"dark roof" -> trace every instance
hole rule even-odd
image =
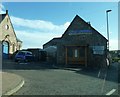
[[[49,41],[42,46],[49,44],[50,42],[54,43],[52,42],[60,42],[58,41],[62,38],[60,37],[56,38],[54,38]]]
[[[66,34],[73,23],[80,21],[84,22],[86,25],[90,26],[92,30],[96,33],[98,33],[102,38],[103,36],[103,40],[104,38],[107,42],[108,40],[106,38],[95,29],[90,25],[91,24],[85,21],[80,17],[77,15],[75,17],[70,24],[66,30],[63,34],[62,37],[56,38],[54,38],[48,42],[43,45],[43,46],[48,44],[52,42],[53,43],[57,42],[58,43],[61,38]]]
[[[61,39],[60,37],[58,38],[53,38],[52,41],[56,42],[60,41],[58,40]]]
[[[40,51],[44,50],[40,48],[29,48],[26,50],[33,50],[36,51],[34,50]]]
[[[6,14],[0,14],[0,24],[4,18],[5,18]]]
[[[72,21],[69,26],[63,34],[62,37],[66,32],[67,34],[68,29],[70,28],[71,24],[79,20],[84,22],[85,24],[86,22],[86,25],[90,26],[93,30],[103,37],[107,42],[108,40],[106,38],[95,29],[90,25],[91,24],[85,21],[80,17],[77,15],[76,15],[74,19]]]

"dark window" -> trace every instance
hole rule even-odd
[[[13,49],[12,47],[14,53],[15,49],[15,44],[13,44]]]
[[[19,52],[18,55],[25,55],[25,53],[23,52]]]
[[[32,53],[27,52],[27,55],[32,55]]]

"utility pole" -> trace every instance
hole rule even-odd
[[[108,42],[107,47],[109,53],[109,28],[108,17],[108,13],[112,11],[113,10],[106,10],[106,14],[107,22],[107,34]]]

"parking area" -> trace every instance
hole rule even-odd
[[[116,63],[112,64],[110,68],[106,70],[102,69],[82,68],[84,67],[74,68],[69,68],[57,67],[54,65],[43,63],[15,63],[12,61],[4,61],[3,64],[3,71],[10,72],[17,74],[23,77],[25,81],[25,83],[23,87],[17,92],[13,95],[118,95],[118,63]]]

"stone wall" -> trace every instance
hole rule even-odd
[[[73,21],[72,21],[70,25],[66,30],[65,32],[59,40],[59,41],[56,42],[57,48],[57,55],[56,53],[57,60],[57,64],[65,64],[66,55],[66,51],[65,47],[69,45],[72,46],[86,46],[88,47],[87,52],[87,61],[88,65],[92,65],[93,66],[98,64],[94,64],[101,61],[103,61],[103,60],[106,56],[105,54],[106,54],[107,48],[107,40],[97,31],[89,24],[87,23],[79,17],[77,16],[76,16]],[[93,54],[93,46],[104,46],[105,50],[105,53],[104,55],[97,55]],[[88,31],[88,33],[76,33],[70,34],[72,30],[73,31],[77,31],[76,30]],[[53,40],[49,41],[46,45],[45,43],[44,47],[48,46],[53,45],[55,41]]]
[[[72,45],[76,46],[74,45],[79,46],[88,46],[87,55],[88,58],[87,61],[88,64],[86,65],[92,65],[90,66],[98,65],[98,66],[100,65],[95,63],[97,63],[104,64],[99,62],[103,62],[104,59],[106,55],[105,54],[103,55],[97,55],[93,54],[93,51],[92,46],[104,46],[105,48],[105,52],[106,54],[107,46],[107,42],[102,36],[97,33],[98,34],[94,33],[91,33],[93,34],[84,35],[70,36],[64,38],[66,39],[61,39],[61,43],[60,43],[56,46],[58,47],[57,52],[57,63],[60,64],[65,64],[65,56],[66,58],[65,53],[65,46],[69,45],[73,46]],[[84,37],[83,39],[81,38]]]
[[[2,68],[2,42],[0,40],[0,71]]]
[[[3,41],[1,42],[6,41],[9,43],[9,54],[13,54],[16,50],[20,50],[20,48],[22,44],[22,42],[18,42],[17,39],[16,35],[14,31],[14,29],[12,25],[11,21],[8,14],[6,14],[4,19],[2,20],[0,24],[0,28],[2,36],[1,38],[0,36],[0,41]]]

